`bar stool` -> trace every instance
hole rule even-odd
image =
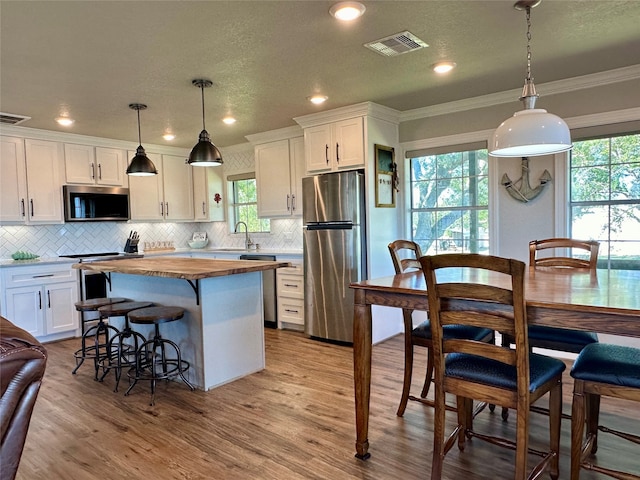
[[[101,318],[119,317],[124,316],[124,328],[110,339],[107,346],[107,356],[99,360],[99,364],[103,371],[103,373],[99,380],[102,382],[111,369],[115,370],[116,384],[113,392],[117,392],[123,367],[134,367],[135,363],[136,353],[141,345],[145,343],[146,339],[143,335],[131,329],[128,314],[134,310],[152,306],[154,302],[133,301],[107,305],[98,308]]]
[[[81,343],[81,348],[74,353],[76,361],[76,366],[71,374],[75,374],[86,358],[90,358],[94,360],[95,380],[98,380],[98,370],[100,358],[105,355],[110,331],[117,335],[118,329],[105,323],[100,315],[98,319],[98,323],[87,330],[82,334]],[[81,312],[83,327],[85,323],[85,313],[93,311],[97,312],[100,307],[107,305],[128,301],[128,299],[118,297],[110,298],[102,297],[75,302],[75,309]],[[87,339],[94,335],[94,341],[93,345],[87,345]],[[101,343],[100,337],[105,338]]]
[[[128,376],[132,382],[125,394],[126,397],[139,380],[151,380],[151,396],[150,405],[155,405],[155,390],[157,381],[177,376],[193,391],[195,387],[185,378],[184,373],[191,365],[186,361],[182,360],[179,346],[174,342],[164,338],[160,335],[159,324],[170,322],[181,319],[184,315],[184,310],[178,307],[168,306],[156,306],[136,310],[129,313],[129,323],[139,324],[154,325],[155,332],[154,337],[141,345],[136,354],[136,366],[128,372]],[[173,357],[167,354],[167,347],[173,349]]]

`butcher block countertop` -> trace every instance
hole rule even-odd
[[[206,278],[224,276],[267,270],[290,266],[290,262],[282,261],[221,260],[217,259],[187,258],[178,257],[152,257],[148,258],[121,259],[80,263],[74,264],[73,268],[86,270],[161,277],[176,278],[188,280],[197,280]]]

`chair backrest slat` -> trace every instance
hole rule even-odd
[[[388,244],[388,247],[394,266],[396,273],[403,273],[409,270],[420,270],[421,266],[419,259],[422,255],[420,246],[415,242],[408,240],[397,240]]]
[[[534,240],[529,243],[529,265],[533,267],[558,267],[596,269],[599,249],[599,242],[591,240],[587,241],[568,238],[551,238],[540,240]],[[570,249],[568,256],[558,256],[538,257],[538,252],[542,250],[549,250],[552,249]],[[571,253],[574,249],[584,251],[588,253],[588,259],[576,258],[572,257]]]

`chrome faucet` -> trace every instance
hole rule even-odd
[[[238,221],[235,226],[234,233],[238,233],[238,226],[240,225],[244,225],[245,229],[245,246],[246,250],[249,250],[250,246],[254,245],[248,234],[248,228],[246,223],[242,221]]]

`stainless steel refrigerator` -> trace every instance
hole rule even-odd
[[[353,343],[354,293],[349,287],[350,283],[366,278],[366,253],[364,191],[364,175],[362,171],[348,171],[303,178],[303,203],[305,287],[305,332],[313,338],[348,343]]]

